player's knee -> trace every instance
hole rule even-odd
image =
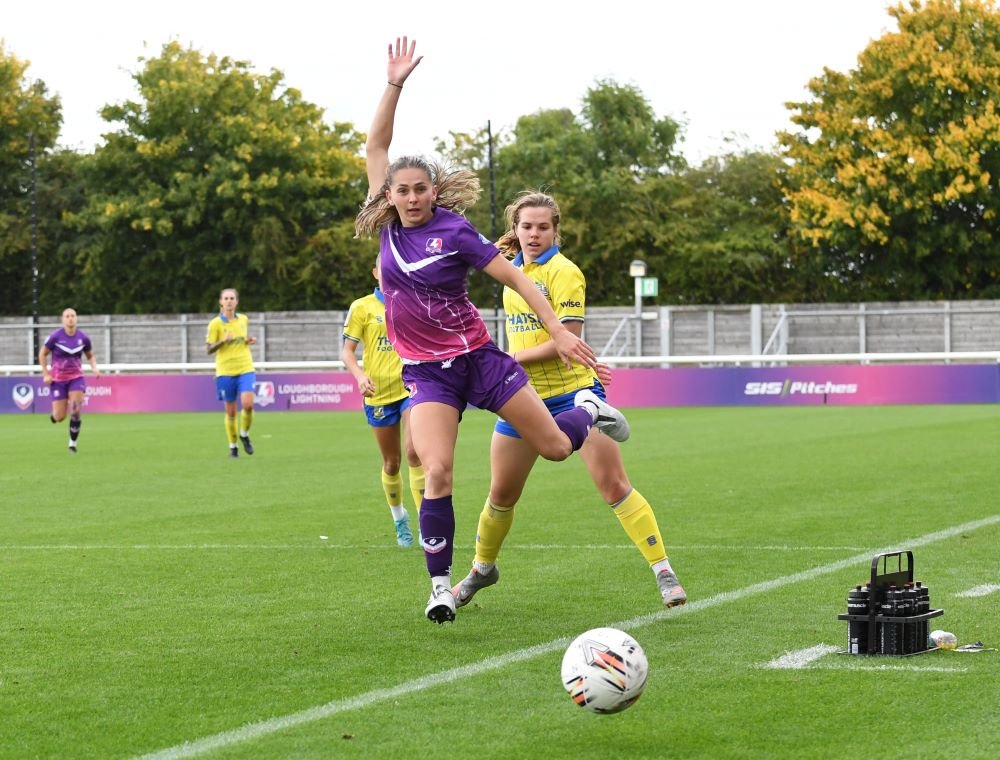
[[[425,483],[425,490],[434,493],[451,493],[453,481],[453,469],[450,464],[429,462],[431,463],[424,463]]]
[[[400,470],[400,458],[397,456],[389,456],[383,458],[383,470],[387,475],[394,476],[398,474]]]
[[[567,459],[573,452],[572,444],[566,436],[560,436],[559,438],[547,439],[539,446],[538,453],[544,458],[550,461],[561,461]]]
[[[626,497],[632,489],[632,487],[627,477],[622,476],[620,477],[614,477],[594,478],[594,484],[604,500],[609,504],[616,504]]]
[[[512,508],[519,501],[521,494],[521,488],[507,488],[495,484],[491,486],[489,494],[489,500],[491,504],[506,506]]]

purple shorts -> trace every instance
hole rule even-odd
[[[57,381],[53,380],[51,384],[51,397],[53,401],[60,401],[67,400],[70,392],[74,391],[85,392],[86,385],[83,375],[67,381]]]
[[[443,362],[424,362],[417,364],[405,364],[402,373],[404,384],[409,391],[412,406],[424,402],[439,402],[455,407],[461,413],[469,403],[479,408],[497,412],[519,390],[528,383],[527,375],[519,363],[503,352],[492,341],[478,349]]]

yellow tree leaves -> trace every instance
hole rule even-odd
[[[1000,18],[993,0],[917,0],[889,9],[899,28],[874,41],[859,55],[857,67],[845,74],[827,70],[809,83],[810,101],[788,104],[798,131],[782,134],[781,141],[789,166],[785,188],[795,234],[837,262],[829,271],[849,287],[869,288],[873,297],[942,297],[990,292],[998,288],[996,259],[1000,256],[1000,231],[995,227],[1000,171],[1000,117],[995,106],[1000,96]]]

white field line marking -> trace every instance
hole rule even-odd
[[[979,597],[986,596],[1000,590],[1000,584],[983,584],[956,594],[956,596],[963,597]]]
[[[860,670],[886,670],[924,672],[967,672],[967,668],[929,665],[907,664],[881,664],[857,662],[816,662],[827,654],[838,651],[841,647],[823,644],[819,644],[805,649],[789,652],[759,667],[769,669],[799,669],[808,668],[813,669]],[[860,659],[852,656],[852,660]]]
[[[926,672],[965,673],[969,670],[964,667],[928,666],[913,664],[908,665],[900,664],[881,664],[852,663],[845,669],[852,670],[895,671]],[[828,669],[845,670],[843,663],[830,663],[817,663],[810,669]]]
[[[801,669],[824,656],[838,650],[837,646],[820,644],[812,647],[791,652],[787,652],[783,655],[763,665],[764,668],[779,669]]]
[[[324,541],[320,543],[298,544],[224,544],[216,543],[194,544],[38,544],[22,545],[12,544],[0,545],[0,551],[113,551],[138,550],[161,551],[227,550],[306,550],[310,551],[333,550],[373,550],[400,551],[396,543],[374,544],[340,544]],[[674,545],[669,547],[670,552],[693,550],[715,550],[752,552],[767,551],[876,551],[856,546],[810,546],[698,544],[694,545]],[[522,551],[547,551],[634,550],[633,544],[520,544],[512,543],[503,545],[505,552]]]
[[[379,689],[342,700],[336,700],[298,712],[244,725],[239,728],[184,743],[142,756],[142,760],[171,760],[196,756],[217,749],[225,748],[263,736],[398,697],[407,696],[430,688],[495,670],[565,648],[572,639],[563,637],[549,642],[484,659],[478,662],[425,676],[384,689]],[[855,566],[858,562],[869,563],[872,555],[865,553],[855,556],[710,597],[609,625],[626,631],[677,616],[691,614],[720,605]],[[999,523],[999,514],[901,542],[902,547],[916,548]],[[875,551],[879,553],[898,551],[896,546]]]

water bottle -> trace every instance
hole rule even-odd
[[[880,629],[879,654],[896,655],[900,654],[898,623],[883,620],[879,625]],[[897,600],[897,589],[895,585],[891,585],[884,593],[880,606],[879,614],[884,617],[892,617],[896,616]]]
[[[957,648],[957,638],[954,633],[948,632],[941,630],[934,630],[929,635],[928,646],[935,646],[940,649],[951,650]]]
[[[848,643],[847,650],[850,655],[868,654],[868,639],[870,620],[848,620]],[[847,614],[852,615],[869,615],[869,590],[867,585],[857,584],[855,588],[849,591],[847,599]]]
[[[911,582],[907,582],[902,589],[897,589],[897,616],[909,618],[913,616],[915,608],[915,591]],[[915,624],[909,620],[898,624],[900,633],[899,640],[900,654],[909,654],[916,651],[916,644],[914,636],[915,630]]]
[[[925,586],[919,581],[915,582],[916,602],[915,614],[920,615],[929,612],[931,608],[929,598],[929,588]],[[923,651],[927,649],[931,646],[928,642],[929,620],[922,620],[917,625],[917,636],[918,646],[915,651]]]

